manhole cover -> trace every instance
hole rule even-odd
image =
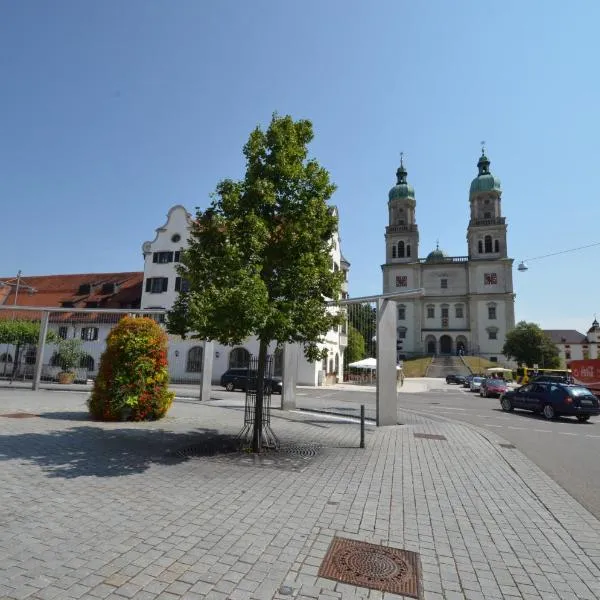
[[[411,597],[418,599],[422,598],[420,564],[419,555],[416,553],[386,546],[378,545],[337,537],[333,539],[319,571],[319,576],[348,584]]]
[[[501,443],[499,444],[502,448],[511,449],[516,449],[516,446],[512,444],[508,443]]]
[[[16,413],[10,413],[0,414],[0,417],[11,418],[16,418],[14,419],[22,418],[20,419],[27,418],[38,417],[39,415],[28,413],[23,412],[20,412]]]
[[[420,439],[442,440],[446,440],[447,438],[443,435],[438,434],[418,433],[414,433],[414,437]]]

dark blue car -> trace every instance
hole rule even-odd
[[[500,398],[501,406],[504,411],[511,411],[516,408],[531,411],[537,414],[543,414],[546,419],[552,419],[562,416],[574,416],[581,422],[585,422],[592,416],[600,414],[600,408],[598,398],[588,389],[582,386],[551,382],[532,382],[515,390],[504,393]]]

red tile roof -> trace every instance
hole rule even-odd
[[[33,276],[23,276],[16,303],[18,306],[60,308],[71,302],[76,308],[86,308],[88,302],[97,302],[97,308],[139,308],[142,294],[143,272],[126,272],[122,273],[99,273]],[[11,306],[15,303],[16,285],[0,285],[0,305]],[[39,318],[39,314],[35,312],[21,311],[16,318]],[[14,312],[1,310],[0,318],[12,318]],[[102,290],[103,284],[116,284],[114,291]],[[0,281],[16,284],[16,278],[12,277],[8,278],[0,277]],[[90,293],[81,293],[81,286],[90,285]],[[87,314],[86,321],[91,317]]]

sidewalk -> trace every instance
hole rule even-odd
[[[220,402],[177,401],[163,422],[100,424],[87,420],[82,393],[0,391],[0,542],[0,598],[144,600],[359,599],[399,598],[403,597],[318,576],[320,567],[335,536],[419,552],[422,575],[421,596],[427,600],[539,598],[557,600],[600,598],[600,523],[514,448],[501,447],[504,440],[461,424],[433,421],[409,412],[399,411],[400,426],[381,428],[367,427],[366,449],[360,450],[358,425],[307,414],[274,411],[272,425],[285,450],[277,456],[212,455],[211,439],[221,445],[240,430],[244,411]],[[410,570],[397,573],[385,548],[372,554],[345,552],[353,571],[370,574],[372,584],[403,578]],[[6,417],[17,412],[39,415],[26,418]]]

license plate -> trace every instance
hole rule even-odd
[[[581,399],[580,402],[581,405],[590,406],[594,404],[593,400],[591,399]]]

